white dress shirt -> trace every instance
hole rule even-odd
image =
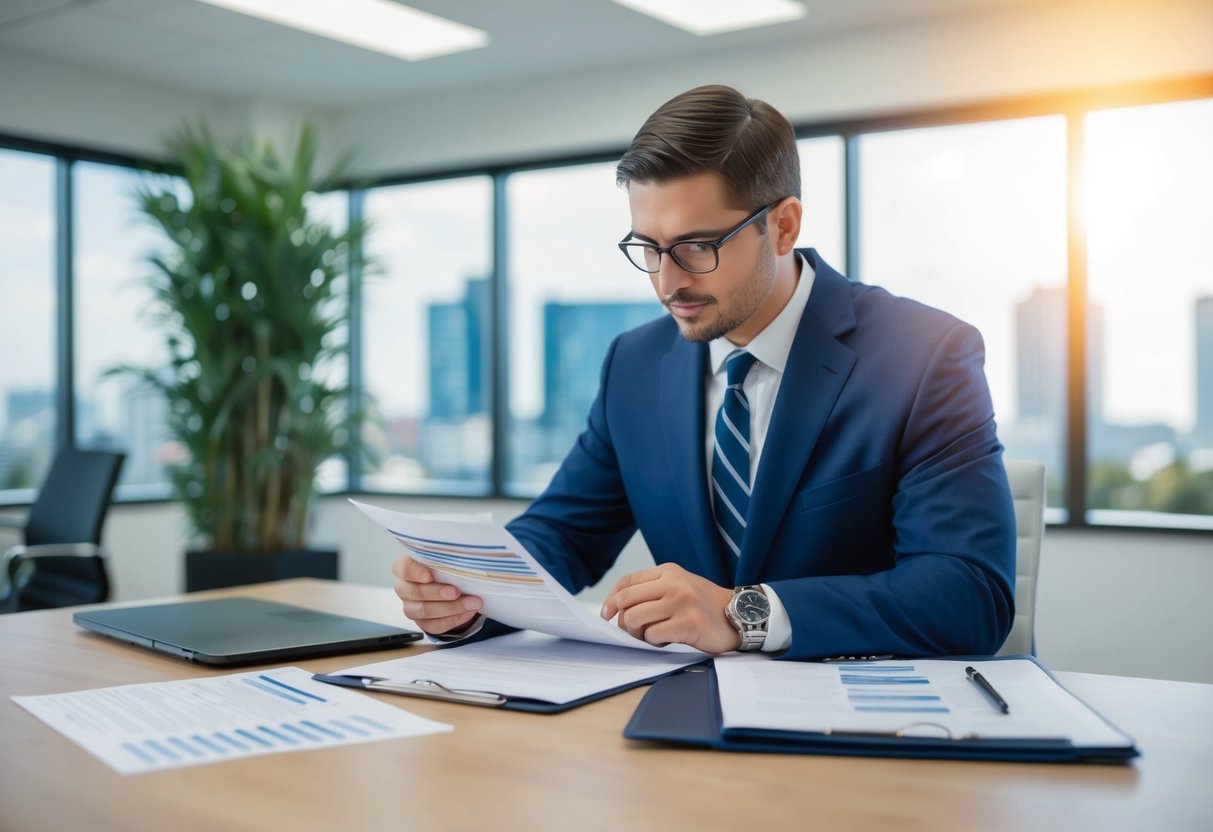
[[[794,339],[816,275],[810,264],[798,253],[797,260],[800,270],[799,280],[791,298],[777,316],[743,348],[757,359],[743,382],[743,389],[750,406],[750,482],[754,483],[779,388]],[[707,491],[714,502],[715,496],[710,482],[715,441],[715,422],[727,385],[726,363],[728,356],[738,348],[725,336],[709,342],[709,377],[707,381],[705,416],[706,432],[705,450],[708,475]],[[790,646],[792,633],[789,618],[779,598],[769,586],[762,584],[771,605],[767,636],[762,651],[767,652],[783,650]]]

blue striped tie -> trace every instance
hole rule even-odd
[[[742,388],[743,381],[756,360],[754,356],[742,350],[736,350],[726,359],[727,387],[715,422],[715,447],[712,463],[712,485],[717,528],[725,544],[735,557],[739,556],[750,500],[750,410],[748,400]]]

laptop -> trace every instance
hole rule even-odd
[[[256,599],[234,598],[118,608],[101,608],[74,613],[73,621],[82,628],[126,642],[194,662],[211,665],[229,665],[311,657],[366,650],[395,648],[422,638],[422,633],[364,620]]]

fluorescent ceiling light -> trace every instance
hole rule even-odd
[[[222,0],[198,0],[205,3],[402,59],[415,61],[485,46],[489,40],[487,32],[386,0]]]
[[[614,2],[700,36],[704,36],[769,25],[801,18],[806,15],[806,8],[800,3],[793,0],[614,0]]]

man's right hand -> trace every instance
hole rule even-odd
[[[432,571],[408,556],[402,556],[393,563],[392,572],[396,579],[394,590],[403,603],[403,613],[424,631],[432,635],[450,634],[474,620],[483,606],[482,600],[475,596],[463,595],[458,588],[452,585],[437,582]]]

